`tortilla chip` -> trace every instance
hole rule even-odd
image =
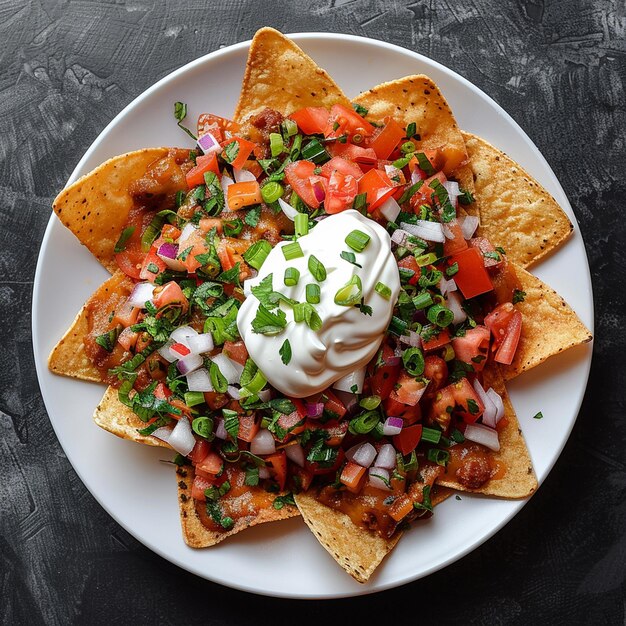
[[[463,132],[474,175],[475,196],[479,209],[481,223],[477,234],[488,238],[495,244],[504,247],[510,260],[526,268],[537,262],[568,239],[573,231],[573,226],[568,217],[554,199],[542,186],[514,161],[483,139],[469,133]]]
[[[524,300],[516,305],[523,317],[522,333],[512,365],[502,367],[502,373],[505,380],[509,380],[543,362],[550,357],[560,353],[567,349],[592,340],[592,335],[573,310],[557,292],[536,277],[520,267],[515,267],[522,290],[526,293]]]
[[[93,417],[95,423],[105,430],[121,438],[152,446],[169,448],[168,444],[158,438],[139,434],[138,429],[146,428],[146,423],[141,420],[131,409],[120,402],[117,389],[112,387],[108,387],[102,399],[96,408]]]
[[[89,330],[87,312],[90,303],[94,300],[106,300],[118,293],[123,294],[124,300],[133,288],[133,282],[122,272],[118,270],[115,274],[101,285],[92,295],[81,309],[71,326],[49,355],[48,366],[53,373],[94,382],[105,382],[100,372],[93,364],[85,352],[84,345],[84,339]]]
[[[342,568],[356,580],[361,583],[366,582],[383,559],[393,548],[400,538],[401,532],[390,539],[385,539],[376,533],[368,531],[354,524],[349,516],[339,511],[332,509],[317,501],[313,493],[303,493],[293,496],[304,520],[318,540],[326,550]]]
[[[63,190],[54,200],[53,209],[61,221],[96,257],[109,272],[114,273],[117,267],[114,257],[114,248],[127,221],[128,214],[133,205],[133,200],[128,191],[130,183],[142,177],[150,164],[168,153],[168,148],[148,148],[113,157]]]
[[[352,102],[369,109],[366,118],[381,122],[387,115],[392,117],[403,126],[415,121],[420,140],[418,144],[421,149],[432,149],[448,146],[458,149],[467,155],[465,141],[450,107],[435,83],[427,75],[415,75],[378,85],[354,98]],[[462,188],[474,193],[473,173],[469,165],[464,165],[457,168],[450,176],[456,179]],[[474,203],[464,207],[468,214],[477,215],[478,210]]]
[[[287,115],[301,108],[311,106],[323,106],[329,108],[334,104],[339,103],[350,106],[350,102],[326,71],[321,68],[292,41],[276,30],[267,27],[258,30],[251,42],[240,96],[233,118],[237,122],[243,123],[253,115],[258,113],[268,107]]]
[[[492,478],[488,482],[478,489],[469,489],[457,481],[456,476],[443,473],[437,481],[437,485],[468,492],[511,499],[528,497],[537,489],[538,483],[532,466],[532,462],[514,410],[507,394],[502,375],[497,366],[484,370],[484,388],[492,387],[503,398],[505,409],[504,420],[498,430],[501,449],[497,452],[489,451],[490,458],[504,465],[506,471],[501,478]]]
[[[291,518],[299,515],[298,509],[290,505],[285,505],[280,509],[276,509],[272,506],[260,510],[256,516],[238,519],[230,530],[224,532],[212,531],[203,525],[196,511],[194,501],[191,495],[194,473],[193,466],[177,467],[176,474],[178,485],[178,497],[181,522],[184,540],[188,546],[196,548],[210,547],[243,530],[259,524]],[[251,486],[250,491],[261,488]],[[228,492],[223,498],[228,499]]]

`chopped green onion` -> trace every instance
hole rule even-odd
[[[421,437],[421,441],[424,441],[435,444],[438,444],[441,438],[442,432],[440,430],[427,427],[423,427]]]
[[[290,118],[285,118],[282,123],[283,131],[287,138],[296,135],[298,131],[298,127],[296,122]]]
[[[380,416],[378,412],[371,410],[351,420],[349,424],[349,429],[352,434],[366,434],[373,430],[380,421]]]
[[[413,153],[409,153],[393,162],[393,166],[397,168],[397,169],[401,169],[405,167],[410,161],[413,157]]]
[[[415,155],[418,161],[420,169],[424,171],[429,177],[435,174],[435,171],[430,161],[426,155],[422,152],[419,152]]]
[[[284,284],[289,287],[297,285],[300,277],[300,271],[293,267],[289,267],[285,269],[284,276]]]
[[[193,419],[192,424],[192,428],[195,433],[202,437],[208,439],[212,439],[213,427],[214,426],[213,421],[210,417],[204,416]]]
[[[401,145],[400,149],[402,153],[406,154],[415,152],[416,147],[414,143],[411,141],[406,141]]]
[[[204,402],[204,396],[202,392],[194,391],[187,391],[184,395],[185,404],[190,407],[200,404]]]
[[[358,405],[369,411],[376,409],[380,405],[381,401],[381,397],[377,395],[373,395],[361,399]]]
[[[426,315],[430,322],[442,328],[443,328],[451,324],[454,318],[454,313],[446,307],[440,304],[435,304],[428,309]]]
[[[293,307],[294,322],[298,323],[304,321],[314,332],[318,331],[322,326],[322,320],[313,306],[310,303],[305,302],[301,303],[296,303]]]
[[[450,454],[448,451],[439,449],[429,449],[427,452],[427,456],[428,460],[432,461],[442,466],[446,466],[450,458]]]
[[[259,240],[252,245],[243,255],[244,260],[252,267],[257,270],[260,270],[264,262],[271,250],[271,244],[265,240]]]
[[[428,265],[432,265],[436,261],[438,257],[435,253],[428,253],[416,257],[417,264],[421,267]]]
[[[445,272],[448,277],[452,277],[453,276],[457,273],[459,269],[458,262],[455,262],[447,268],[446,268]]]
[[[406,130],[406,139],[410,139],[416,135],[416,130],[417,130],[415,122],[412,122],[407,125]]]
[[[444,349],[444,351],[443,355],[444,361],[449,362],[455,359],[455,353],[454,349],[451,344],[447,344]]]
[[[351,248],[357,252],[362,252],[367,246],[370,240],[370,236],[363,232],[359,230],[353,230],[345,239],[346,244]]]
[[[311,304],[318,304],[320,301],[320,286],[316,284],[306,284],[306,301]]]
[[[368,109],[357,103],[352,104],[354,111],[363,117],[365,117],[368,113]]]
[[[423,353],[420,348],[410,347],[402,353],[402,358],[405,368],[410,375],[417,377],[423,374],[425,367],[425,361]]]
[[[292,242],[282,247],[282,251],[285,259],[288,261],[298,258],[303,257],[304,254],[299,243],[297,242]]]
[[[264,203],[270,204],[277,201],[283,195],[284,191],[283,186],[279,183],[275,181],[268,181],[261,189],[261,193]]]
[[[224,234],[228,237],[235,237],[241,232],[243,228],[243,224],[242,220],[238,218],[235,218],[230,220],[224,220],[223,224]]]
[[[346,306],[352,306],[360,303],[362,295],[362,283],[360,277],[357,275],[353,275],[351,279],[341,288],[336,292],[334,299],[335,304]]]
[[[393,316],[390,323],[388,328],[389,332],[398,336],[402,336],[408,328],[408,324],[400,318]]]
[[[119,253],[123,252],[126,248],[127,241],[131,237],[135,230],[135,226],[127,226],[122,232],[118,240],[115,245],[114,250],[115,253]]]
[[[355,196],[353,203],[353,209],[363,213],[366,209],[367,205],[367,193],[362,193]]]
[[[433,301],[430,292],[426,291],[422,291],[415,296],[412,300],[414,306],[417,310],[421,310],[426,308],[433,304]]]
[[[340,253],[340,257],[346,261],[362,269],[362,265],[358,264],[356,261],[356,255],[352,252],[347,251],[343,251]]]
[[[141,248],[142,252],[147,252],[151,249],[152,244],[158,236],[165,221],[165,216],[156,214],[153,218],[151,222],[144,232],[141,238]]]
[[[284,148],[284,144],[282,136],[278,133],[270,133],[269,136],[271,155],[273,157],[277,157],[283,152]]]
[[[325,266],[314,255],[310,255],[308,262],[308,268],[314,277],[318,282],[323,282],[327,276],[327,272]]]
[[[330,156],[318,139],[312,139],[307,145],[302,148],[301,154],[301,158],[307,160],[311,161],[316,164],[321,164],[329,160]]]
[[[308,234],[309,228],[309,221],[308,214],[301,213],[297,213],[294,218],[294,222],[295,232],[296,237],[300,237]]]
[[[375,291],[378,293],[384,298],[388,300],[391,296],[392,292],[390,288],[386,285],[380,281],[376,283],[375,287]]]

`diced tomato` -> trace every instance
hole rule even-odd
[[[405,517],[414,509],[413,503],[407,494],[400,494],[392,503],[389,508],[389,514],[396,522],[400,522]]]
[[[176,408],[180,410],[183,415],[190,416],[192,411],[191,408],[182,401],[175,398],[169,397],[168,400],[171,405]],[[168,415],[178,420],[182,416],[179,414],[169,413]]]
[[[293,490],[297,493],[301,491],[307,491],[311,485],[315,474],[309,469],[305,467],[303,468],[292,465],[292,470]]]
[[[157,275],[166,269],[166,265],[162,259],[156,254],[157,250],[153,245],[145,257],[142,266],[139,277],[143,280],[147,280],[153,284]]]
[[[472,385],[467,378],[462,378],[460,381],[451,385],[456,409],[466,423],[473,423],[484,413],[484,405]]]
[[[223,348],[223,352],[232,360],[244,366],[248,358],[248,352],[243,341],[239,341],[235,342],[225,341]]]
[[[180,359],[180,357],[182,357],[186,356],[190,353],[190,349],[188,347],[181,343],[174,343],[174,344],[170,346],[170,350],[178,354]]]
[[[359,493],[363,485],[366,471],[366,468],[350,461],[344,466],[340,476],[340,481],[351,493]]]
[[[297,123],[299,130],[308,135],[315,134],[323,134],[328,124],[330,113],[325,107],[307,107],[290,114],[289,117]]]
[[[356,179],[360,178],[363,174],[363,172],[358,164],[343,157],[333,157],[321,167],[321,174],[329,179],[333,171],[337,171],[345,175],[354,177]]]
[[[427,352],[435,350],[449,343],[451,338],[448,329],[444,328],[434,335],[429,339],[425,341],[422,341],[422,348],[424,352]]]
[[[180,229],[170,224],[165,224],[162,228],[161,233],[161,237],[165,239],[170,239],[168,240],[176,241],[180,237],[181,231]]]
[[[520,340],[523,322],[522,315],[519,311],[515,310],[512,315],[507,327],[505,334],[495,356],[495,361],[505,365],[511,365]]]
[[[458,271],[454,276],[454,280],[465,298],[469,299],[490,291],[494,288],[488,273],[485,269],[482,256],[477,249],[470,247],[449,257],[448,264],[458,263]]]
[[[494,347],[498,347],[502,341],[506,333],[506,330],[515,310],[514,305],[510,302],[506,302],[499,305],[484,317],[484,324],[491,332],[494,338]]]
[[[490,331],[486,326],[479,325],[466,331],[464,336],[453,338],[451,343],[454,350],[456,359],[472,366],[475,371],[482,371],[486,363],[488,355],[490,339]]]
[[[248,171],[252,174],[258,179],[263,172],[262,168],[256,160],[248,159],[244,164],[243,169]],[[254,153],[258,152],[257,148]]]
[[[501,265],[504,261],[502,255],[496,251],[495,247],[486,237],[475,237],[469,240],[469,245],[472,247],[477,249],[481,254],[485,267],[490,268],[494,268]]]
[[[305,461],[305,469],[315,475],[335,474],[345,459],[345,454],[343,449],[339,447],[335,460],[330,467],[326,467],[317,462],[313,462]],[[343,422],[345,423],[347,428],[347,422]]]
[[[193,499],[204,502],[206,501],[205,490],[210,488],[212,486],[212,482],[206,478],[199,475],[195,475],[194,480],[192,484],[192,492],[191,494]]]
[[[383,400],[389,396],[397,381],[402,367],[399,358],[395,356],[393,349],[389,345],[384,344],[379,352],[370,381],[371,394],[379,396]]]
[[[345,134],[350,140],[356,135],[367,137],[373,134],[375,127],[367,121],[353,109],[340,104],[336,104],[331,107],[330,116],[324,133],[326,137],[339,137]]]
[[[412,285],[416,285],[421,275],[421,269],[413,255],[410,255],[405,257],[398,262],[398,267],[403,269],[413,271],[413,276],[407,281]]]
[[[329,180],[325,195],[324,205],[325,209],[328,214],[335,214],[352,207],[355,198],[359,190],[357,179],[350,175],[345,175],[337,170],[332,172]]]
[[[196,159],[196,164],[186,175],[186,180],[187,184],[190,189],[199,185],[204,184],[204,174],[210,171],[214,172],[219,178],[220,174],[216,154],[212,152],[211,154],[198,156]]]
[[[221,473],[224,466],[224,462],[220,456],[214,451],[210,451],[204,458],[197,466],[200,470],[204,471],[212,475],[217,475]]]
[[[415,406],[421,398],[425,390],[425,385],[421,380],[419,381],[415,378],[404,371],[402,371],[399,377],[397,384],[390,394],[390,398],[406,405]]]
[[[336,419],[341,419],[346,413],[346,409],[344,405],[334,393],[330,389],[326,389],[322,395],[322,401],[324,404],[324,410],[336,416]]]
[[[239,131],[241,127],[237,122],[209,113],[204,113],[199,116],[197,125],[198,133],[198,137],[209,132],[215,136],[221,142],[226,132],[235,133]]]
[[[218,218],[202,218],[199,223],[199,230],[203,233],[209,233],[214,227],[218,234],[222,234],[223,230],[223,223],[222,219]]]
[[[445,360],[440,357],[433,355],[429,355],[424,358],[425,366],[423,375],[429,382],[427,389],[427,395],[433,395],[445,382],[448,377],[448,368]]]
[[[195,229],[184,242],[182,249],[179,249],[179,256],[185,257],[180,259],[179,259],[189,273],[194,273],[201,265],[200,261],[195,257],[206,253],[208,248],[204,234],[200,229]]]
[[[418,402],[415,406],[408,405],[398,401],[391,396],[384,401],[384,409],[387,416],[400,417],[404,420],[406,425],[409,425],[421,420],[422,414],[420,405]]]
[[[302,399],[294,398],[289,398],[295,408],[297,413],[303,418],[307,417],[307,411],[305,403]]]
[[[127,302],[115,310],[115,314],[112,321],[113,326],[121,325],[126,328],[136,323],[140,309]]]
[[[370,211],[381,205],[390,197],[395,193],[397,187],[390,179],[385,172],[377,169],[372,169],[360,178],[358,182],[358,194],[365,193],[367,197],[368,208]]]
[[[467,153],[462,149],[451,145],[447,145],[440,148],[444,161],[442,169],[446,175],[450,175],[455,170],[466,163],[468,159]]]
[[[197,440],[195,445],[188,457],[192,462],[195,466],[203,460],[208,454],[210,450],[210,443],[204,439]]]
[[[227,271],[233,268],[235,264],[233,260],[233,251],[231,247],[227,244],[225,240],[221,240],[217,247],[217,252],[221,267],[223,271]]]
[[[130,327],[126,327],[119,335],[117,340],[120,345],[126,350],[130,350],[134,346],[136,342],[138,337],[138,333],[130,329]]]
[[[312,161],[302,160],[289,164],[285,169],[285,173],[287,181],[294,191],[303,201],[306,204],[314,209],[319,207],[321,201],[317,199],[310,179],[315,176],[314,173],[316,166]]]
[[[174,281],[170,281],[164,285],[155,289],[153,297],[153,303],[157,310],[157,317],[160,317],[159,313],[168,305],[180,305],[184,315],[187,311],[189,306],[189,302],[183,293],[179,285]]]
[[[434,400],[430,408],[429,416],[430,420],[439,424],[443,430],[447,429],[450,422],[452,412],[455,406],[455,399],[452,389],[452,385],[448,385],[436,393]]]
[[[227,201],[230,208],[235,211],[243,207],[261,203],[262,199],[260,184],[256,181],[246,181],[238,183],[234,183],[229,186],[227,190]]]
[[[456,218],[453,219],[445,225],[452,236],[450,239],[446,233],[446,238],[444,244],[444,256],[449,256],[463,250],[467,249],[468,244],[464,237],[459,223]]]
[[[243,414],[239,415],[239,425],[238,438],[247,442],[251,442],[259,431],[260,429],[260,420],[256,420],[254,413],[250,415]]]
[[[230,397],[225,394],[214,392],[204,392],[205,401],[211,410],[218,410],[222,408],[227,405],[230,401]]]
[[[171,397],[172,393],[170,389],[163,383],[158,383],[153,393],[156,399],[166,399]]]
[[[257,147],[256,143],[247,140],[240,137],[233,137],[223,142],[223,149],[222,156],[234,169],[242,169],[244,165],[253,151]],[[234,152],[234,158],[230,161],[227,155],[231,152]],[[237,144],[237,148],[228,148],[234,144]]]
[[[434,180],[438,180],[442,184],[448,180],[443,172],[438,172],[434,175],[425,179],[417,192],[411,197],[410,204],[414,209],[418,209],[423,204],[432,205],[435,192],[430,185]]]
[[[286,441],[305,430],[305,419],[297,410],[287,415],[284,414],[280,416],[277,423],[279,427],[287,432],[287,434],[281,441]]]
[[[406,131],[392,118],[387,118],[384,126],[380,132],[371,139],[369,145],[376,153],[379,159],[387,159],[404,136]]]
[[[126,275],[139,281],[144,259],[146,255],[141,250],[139,245],[133,246],[127,245],[125,250],[115,254],[115,259],[118,266]]]
[[[349,160],[364,166],[375,166],[377,163],[377,157],[375,151],[371,148],[367,148],[350,143],[333,142],[326,148],[333,157],[342,157]]]
[[[432,168],[436,172],[442,169],[443,159],[441,152],[437,149],[426,149],[424,150],[419,150],[428,160]],[[424,180],[429,177],[427,172],[423,170],[420,166],[419,160],[415,156],[408,162],[409,172],[418,171],[421,179]]]
[[[349,422],[346,420],[339,422],[336,420],[330,420],[324,423],[311,419],[306,422],[305,428],[313,430],[324,430],[327,434],[325,441],[326,444],[331,447],[336,447],[340,445],[348,431]]]
[[[265,457],[265,461],[270,465],[269,470],[279,486],[280,491],[283,491],[285,487],[287,478],[287,459],[285,451],[282,450],[269,456]]]
[[[397,450],[401,452],[404,455],[410,454],[417,446],[421,438],[422,432],[422,424],[414,424],[410,426],[404,427],[400,433],[392,437],[393,444]]]

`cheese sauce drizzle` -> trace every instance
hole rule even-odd
[[[270,252],[256,277],[247,281],[244,288],[248,296],[240,308],[237,319],[238,328],[249,354],[273,387],[291,397],[307,397],[323,390],[339,379],[363,367],[373,358],[381,343],[400,291],[400,282],[397,264],[391,251],[390,237],[382,226],[354,210],[348,210],[321,220],[307,235],[297,239],[304,256],[286,261],[282,248],[291,242],[281,242]],[[286,314],[287,324],[285,329],[274,335],[253,333],[252,326],[260,302],[249,290],[271,274],[274,290],[298,302],[306,302],[306,284],[320,284],[320,303],[313,305],[322,320],[322,327],[315,332],[304,322],[295,323],[292,308],[281,301],[280,307]],[[362,312],[358,306],[346,306],[335,303],[335,294],[356,275],[361,279],[364,304],[371,308],[371,316]],[[353,251],[345,242],[346,236],[355,230],[368,234],[370,240],[362,252]],[[307,266],[312,254],[326,267],[327,278],[318,283]],[[296,286],[284,286],[284,274],[288,266],[297,269],[300,275]],[[288,338],[292,355],[287,366],[282,362],[279,350]],[[391,289],[391,295],[387,299],[374,289],[379,282]],[[342,252],[353,252],[358,267],[340,256]]]

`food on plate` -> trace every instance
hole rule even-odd
[[[50,357],[51,371],[110,385],[93,416],[97,424],[122,438],[175,449],[181,521],[186,542],[193,547],[206,547],[252,525],[300,514],[333,558],[360,583],[366,581],[412,520],[430,518],[434,506],[456,490],[510,498],[528,497],[538,484],[504,381],[591,337],[585,327],[559,296],[508,257],[509,244],[525,267],[563,241],[561,210],[533,183],[526,193],[527,174],[506,162],[506,180],[494,147],[461,133],[441,92],[427,76],[414,76],[375,87],[350,103],[330,77],[288,39],[271,29],[261,29],[252,43],[240,100],[233,120],[207,112],[199,116],[194,149],[160,148],[115,157],[60,193],[53,206],[58,216],[114,275],[91,297]],[[525,202],[551,216],[540,223],[541,245],[515,232],[515,222],[499,203],[505,179],[518,193],[510,200],[510,211],[523,214]],[[176,102],[176,120],[184,123],[186,105]],[[280,75],[286,87],[269,89]]]

